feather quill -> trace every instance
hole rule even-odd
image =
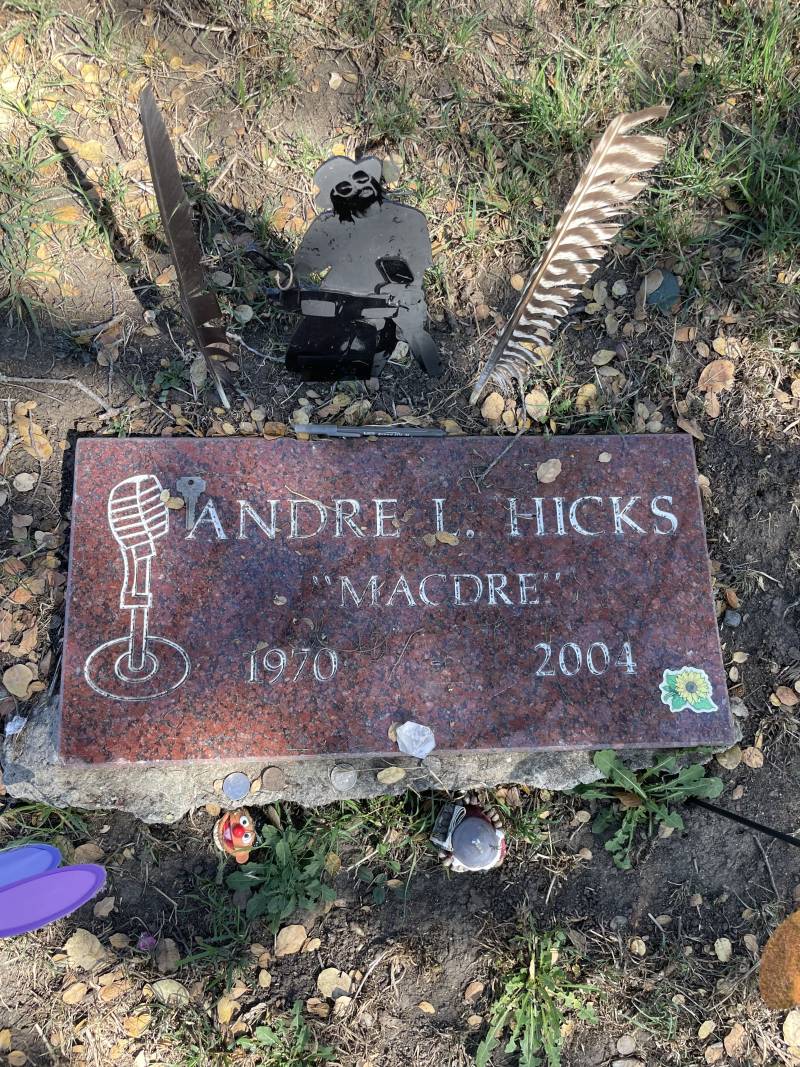
[[[537,362],[533,349],[548,344],[559,321],[569,311],[581,288],[591,276],[606,253],[607,246],[622,226],[619,216],[627,203],[646,187],[646,182],[634,176],[652,170],[664,157],[667,142],[661,137],[629,134],[632,130],[646,122],[665,117],[669,106],[657,106],[634,113],[623,114],[614,119],[595,145],[590,159],[536,267],[522,292],[520,299],[477,380],[471,395],[471,403],[476,404],[486,384],[492,380],[507,388],[514,379],[522,383],[528,371]]]
[[[207,289],[201,265],[202,252],[194,230],[191,207],[182,183],[174,150],[152,90],[147,86],[140,95],[140,116],[153,186],[172,261],[176,272],[182,310],[198,350],[204,358],[207,370],[211,374],[223,406],[229,409],[230,405],[226,389],[232,386],[232,378],[224,362],[229,357],[230,349],[223,326],[210,324],[221,317],[221,310],[214,294]]]

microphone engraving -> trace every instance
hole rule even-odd
[[[110,530],[121,552],[124,567],[119,604],[121,610],[129,612],[129,627],[126,635],[103,643],[90,654],[84,665],[84,677],[93,690],[112,699],[128,701],[151,699],[180,687],[189,675],[191,664],[186,651],[172,640],[150,634],[150,614],[153,604],[151,565],[157,554],[156,542],[169,532],[169,510],[162,499],[163,487],[154,474],[137,474],[120,482],[111,489],[107,505],[107,517]]]

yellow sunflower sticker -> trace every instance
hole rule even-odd
[[[675,670],[664,669],[662,683],[660,684],[661,700],[674,713],[685,709],[700,713],[709,713],[718,710],[718,706],[712,698],[712,684],[706,672],[702,669],[690,666],[684,666]]]

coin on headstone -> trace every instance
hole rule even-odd
[[[331,782],[335,790],[339,792],[344,792],[354,787],[357,781],[357,771],[351,764],[338,764],[332,768],[330,774]]]
[[[232,772],[223,779],[222,791],[226,798],[234,802],[238,802],[244,799],[250,791],[251,787],[250,778],[242,772]]]

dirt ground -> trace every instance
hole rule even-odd
[[[0,670],[28,667],[22,694],[0,688],[0,719],[10,719],[58,683],[74,444],[78,435],[278,434],[299,417],[364,423],[391,419],[471,433],[691,432],[696,442],[724,659],[744,738],[707,767],[725,783],[719,804],[790,833],[800,829],[800,631],[800,194],[798,18],[791,4],[603,1],[480,5],[432,0],[341,0],[312,8],[282,0],[71,4],[8,0],[0,8]],[[578,796],[501,790],[495,797],[510,830],[510,856],[500,869],[481,876],[450,876],[426,845],[434,796],[273,815],[308,838],[338,830],[325,875],[337,898],[285,920],[306,926],[305,949],[277,957],[273,929],[244,918],[210,838],[215,814],[203,810],[171,827],[147,826],[119,813],[58,812],[0,798],[0,845],[31,839],[57,842],[67,857],[95,855],[110,873],[103,901],[33,935],[0,943],[0,1065],[261,1065],[268,1067],[455,1065],[674,1067],[800,1064],[788,1014],[768,1010],[758,997],[758,956],[774,926],[800,904],[800,852],[687,805],[684,830],[638,837],[630,871],[617,869],[591,823],[601,804]],[[305,386],[281,365],[289,325],[265,305],[258,288],[266,279],[241,254],[242,239],[258,238],[275,254],[289,256],[313,215],[311,175],[327,155],[369,151],[394,163],[396,194],[427,212],[435,249],[427,296],[446,373],[432,382],[401,355],[376,382]],[[591,139],[616,112],[670,99],[668,159],[529,383],[545,397],[545,417],[531,420],[511,395],[496,420],[469,404],[470,386],[515,298],[515,274],[527,275],[581,169]],[[241,392],[229,413],[189,378],[193,361],[158,223],[136,115],[137,93],[150,81],[165,111],[196,211],[207,269],[235,338],[231,368]],[[545,986],[527,970],[535,936],[559,945],[557,991],[579,982],[594,1021],[555,996],[559,1053],[479,1051],[497,1003],[520,968],[541,1000]],[[636,304],[641,285],[655,271],[676,275],[681,296],[662,310]],[[316,979],[329,966],[348,973],[350,1001],[325,1002]],[[78,929],[97,935],[96,958],[83,968],[65,945]],[[704,367],[729,359],[733,378],[716,394],[700,387]],[[181,983],[180,1006],[162,1004],[156,987],[166,976]]]

